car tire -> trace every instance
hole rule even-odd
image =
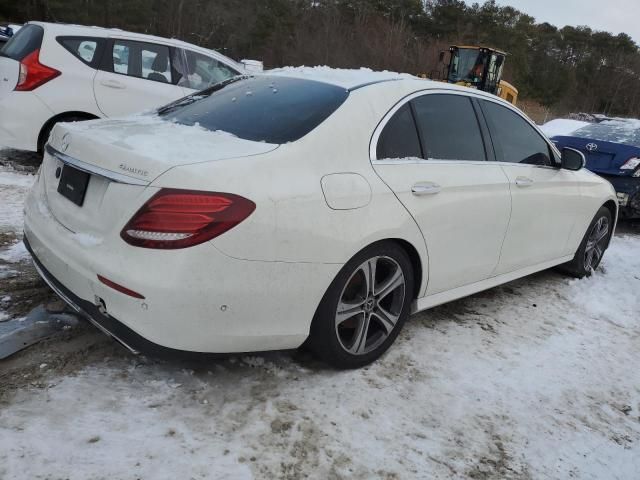
[[[306,346],[320,359],[339,369],[350,369],[362,367],[378,359],[396,339],[409,315],[414,291],[414,277],[411,261],[405,250],[394,241],[384,241],[372,245],[359,252],[342,268],[326,292],[315,314]],[[370,281],[372,274],[376,280]]]
[[[573,260],[561,266],[563,271],[577,278],[582,278],[586,276],[590,276],[598,267],[607,248],[613,231],[613,226],[612,215],[609,209],[603,206],[599,210],[590,224],[576,253]]]

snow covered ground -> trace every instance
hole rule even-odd
[[[640,230],[627,225],[606,254],[602,267],[590,279],[570,280],[552,270],[413,316],[388,354],[376,364],[358,371],[335,372],[301,353],[276,353],[193,363],[155,361],[130,355],[90,326],[32,348],[0,364],[0,479],[205,479],[339,478],[608,479],[636,479],[640,474]],[[0,232],[20,232],[21,198],[34,178],[0,166]],[[23,265],[21,250],[12,239],[0,247],[0,266]],[[0,278],[0,301],[4,295]]]

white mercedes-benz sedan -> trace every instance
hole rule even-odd
[[[526,116],[508,103],[478,91],[386,72],[334,71],[319,69],[286,69],[259,76],[234,78],[164,107],[152,115],[57,125],[50,138],[38,180],[27,200],[24,239],[44,280],[78,312],[134,351],[155,352],[179,351],[221,353],[291,349],[305,344],[322,359],[340,368],[356,368],[377,359],[392,344],[410,314],[558,265],[578,278],[596,269],[611,238],[617,219],[616,193],[608,182],[584,169],[584,156],[575,150],[558,151]]]

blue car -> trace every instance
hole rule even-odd
[[[8,26],[4,27],[0,25],[0,48],[12,37],[14,33],[12,28]]]
[[[588,169],[610,181],[616,190],[620,208],[620,218],[640,218],[640,120],[612,119],[584,126],[568,134],[554,136],[550,139],[561,149],[567,147],[578,149],[585,154]]]

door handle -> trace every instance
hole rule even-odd
[[[423,182],[413,185],[411,190],[413,195],[419,196],[437,194],[442,190],[441,186],[435,183],[431,182]]]
[[[531,186],[534,182],[534,181],[528,177],[524,177],[520,176],[515,179],[516,186],[517,185],[522,187]]]
[[[106,87],[116,89],[123,89],[127,87],[122,83],[118,81],[114,80],[103,80],[102,79],[101,84]]]

